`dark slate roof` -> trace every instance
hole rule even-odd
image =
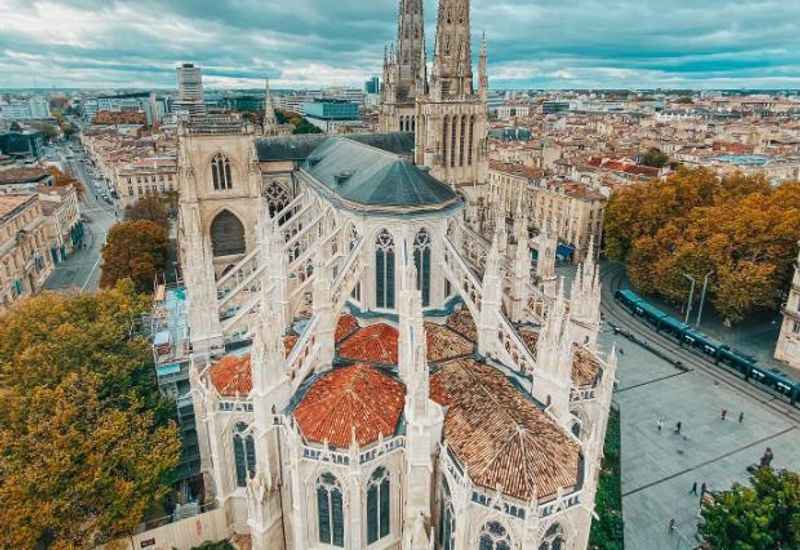
[[[322,134],[303,134],[299,135],[282,136],[258,139],[256,145],[259,161],[265,162],[286,160],[303,161],[307,159],[311,152],[330,136]],[[354,140],[398,155],[410,157],[413,153],[414,143],[414,134],[406,132],[394,132],[382,134],[355,134],[347,135],[348,139]]]
[[[303,165],[302,169],[325,194],[349,208],[400,214],[412,212],[437,211],[460,205],[462,200],[451,188],[430,175],[426,170],[422,170],[403,157],[349,138],[339,137],[330,137],[316,149]]]

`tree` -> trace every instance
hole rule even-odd
[[[769,467],[758,469],[751,478],[749,487],[736,484],[729,490],[718,493],[703,502],[701,514],[703,520],[697,531],[711,550],[766,550],[800,548],[800,477],[797,473],[786,471],[777,472]]]
[[[143,220],[119,222],[109,230],[106,243],[102,250],[103,265],[100,285],[105,288],[115,285],[119,280],[130,278],[134,283],[138,291],[152,292],[155,275],[165,269],[167,254],[167,231],[165,227],[154,222]]]
[[[614,194],[609,202],[605,223],[605,246],[608,257],[626,263],[631,281],[642,293],[659,295],[676,304],[683,304],[690,291],[684,272],[702,282],[707,273],[712,272],[708,296],[715,308],[729,323],[738,322],[754,311],[775,309],[780,305],[782,293],[791,280],[800,232],[800,183],[786,183],[777,188],[771,187],[764,177],[738,174],[721,179],[708,170],[681,168],[664,182],[656,181],[630,186]]]
[[[64,187],[71,186],[75,187],[78,194],[82,195],[84,190],[82,183],[70,175],[66,174],[54,166],[50,166],[48,170],[54,178],[54,187]]]
[[[657,168],[661,168],[666,165],[669,160],[668,156],[657,148],[650,148],[641,159],[641,164],[648,166]]]
[[[133,204],[129,205],[125,208],[125,220],[129,221],[144,220],[150,221],[168,228],[169,222],[167,209],[162,198],[156,195],[146,195]]]
[[[30,125],[38,131],[44,134],[48,141],[52,141],[54,139],[59,136],[58,128],[51,124],[40,122],[34,122]]]
[[[0,319],[0,509],[0,548],[26,548],[41,545],[57,548],[91,547],[104,540],[131,533],[148,509],[168,491],[171,472],[178,462],[180,445],[176,425],[168,420],[175,408],[159,396],[147,342],[134,331],[149,301],[134,291],[130,280],[93,295],[42,294],[19,303]]]

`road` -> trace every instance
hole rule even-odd
[[[731,372],[680,346],[670,339],[651,330],[650,326],[633,317],[614,300],[612,292],[625,281],[621,266],[606,264],[602,272],[603,292],[601,309],[605,320],[600,342],[606,350],[614,342],[623,349],[617,374],[618,384],[614,399],[621,409],[622,437],[622,489],[626,547],[670,550],[694,547],[699,499],[688,492],[693,483],[706,483],[711,491],[728,489],[734,482],[747,482],[746,466],[757,462],[766,447],[771,447],[775,454],[774,466],[800,470],[800,409],[793,408],[782,398],[746,382]],[[657,354],[614,333],[611,323],[647,341]],[[663,357],[681,360],[685,369],[677,368]],[[668,521],[674,518],[678,526],[674,532],[667,531]],[[679,420],[682,424],[681,434],[676,434],[673,429]],[[728,409],[728,420],[721,420],[721,409]],[[664,429],[657,429],[658,418],[664,419]],[[738,422],[739,412],[744,414],[743,422]]]
[[[82,215],[88,220],[85,226],[86,237],[85,238],[86,248],[76,252],[56,267],[54,272],[45,284],[46,288],[55,290],[64,289],[76,289],[87,292],[93,292],[98,288],[101,269],[101,262],[100,253],[106,238],[107,233],[110,228],[117,220],[113,206],[109,205],[97,196],[85,164],[78,161],[83,157],[79,155],[73,161],[67,161],[66,167],[82,184],[84,190],[80,206]]]

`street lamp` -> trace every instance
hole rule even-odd
[[[701,299],[697,316],[696,327],[700,327],[700,323],[706,295],[707,286],[709,278],[713,273],[713,270],[708,272],[705,276],[701,294]]]
[[[691,286],[687,305],[686,310],[685,319],[684,323],[688,324],[693,302],[693,295],[695,287],[696,281],[693,277],[683,272],[684,277],[691,282]]]

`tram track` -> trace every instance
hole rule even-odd
[[[718,383],[723,384],[738,393],[761,404],[772,411],[788,419],[795,424],[800,424],[800,411],[783,400],[783,396],[766,388],[756,387],[700,354],[681,346],[670,338],[657,331],[646,323],[635,318],[625,309],[618,305],[613,294],[620,288],[625,277],[624,269],[617,265],[603,270],[601,274],[601,309],[605,322],[645,340],[647,344],[660,352],[681,362],[684,368],[698,371]]]

